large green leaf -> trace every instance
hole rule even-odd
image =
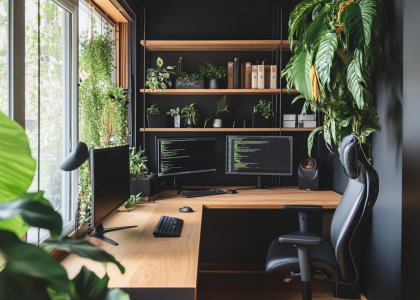
[[[0,111],[0,203],[16,200],[19,194],[26,192],[32,182],[36,167],[36,161],[32,158],[28,139],[23,128],[17,122],[13,121]],[[11,230],[21,238],[26,232],[29,227],[20,216],[16,216],[0,222],[0,228]]]
[[[40,191],[36,193],[23,193],[19,196],[19,200],[2,203],[0,203],[0,221],[20,215],[28,225],[40,228],[48,229],[53,237],[59,236],[62,231],[62,219],[60,214],[53,210],[52,206],[47,200],[43,198],[43,192]]]
[[[345,67],[349,67],[350,64],[353,59],[353,54],[349,51],[342,48],[338,48],[336,51],[337,54],[345,65],[347,66]]]
[[[312,90],[310,78],[309,73],[311,69],[312,65],[312,60],[313,58],[311,53],[304,51],[298,55],[294,64],[292,73],[293,83],[296,88],[307,100],[312,101]]]
[[[354,59],[353,59],[348,68],[347,75],[347,82],[348,88],[352,94],[354,98],[359,109],[363,109],[364,105],[364,97],[363,93],[364,89],[361,83],[366,83],[362,75],[361,63],[358,58],[358,55],[355,55]],[[358,51],[357,49],[356,52]]]
[[[321,40],[319,48],[316,57],[316,64],[317,72],[319,79],[323,87],[326,83],[330,84],[330,73],[335,52],[337,48],[338,44],[337,37],[335,33],[327,33]]]
[[[311,24],[306,31],[306,41],[305,43],[307,47],[307,49],[312,49],[313,43],[313,41],[317,39],[315,35],[316,32],[318,36],[321,31],[320,28],[321,25],[324,25],[326,30],[328,29],[326,24],[324,22],[325,18],[326,18],[329,11],[329,5],[327,5],[323,7],[322,8],[315,19]]]
[[[315,135],[318,131],[322,130],[323,127],[321,126],[316,128],[310,133],[310,134],[308,138],[308,155],[311,156],[311,152],[313,145],[313,140]]]
[[[372,23],[373,21],[376,16],[376,11],[374,7],[376,6],[376,1],[374,0],[361,0],[359,4],[361,12],[362,18],[364,35],[365,47],[369,46],[371,41],[372,27]]]
[[[48,286],[58,292],[67,292],[71,290],[71,285],[64,268],[46,252],[41,248],[34,245],[22,242],[18,239],[14,233],[6,230],[0,230],[0,251],[6,261],[6,266],[0,273],[0,299],[36,299],[36,294],[32,294],[33,298],[24,298],[17,296],[20,294],[24,295],[29,292],[25,285],[36,286],[36,290],[30,292],[45,291]],[[15,295],[15,298],[8,298],[8,295]]]
[[[90,259],[95,261],[107,263],[107,262],[114,263],[119,269],[123,274],[125,271],[124,267],[111,255],[102,249],[95,246],[89,242],[85,240],[77,239],[72,239],[68,237],[64,237],[57,239],[52,239],[44,241],[42,245],[48,251],[54,249],[56,249],[72,253],[81,257]]]
[[[293,52],[293,38],[295,33],[299,34],[306,25],[307,21],[307,14],[312,11],[313,8],[318,4],[324,2],[324,0],[304,0],[295,7],[290,15],[289,22],[289,40],[291,49]]]
[[[328,25],[324,23],[321,23],[316,29],[312,35],[312,36],[309,42],[309,46],[308,49],[310,49],[314,53],[318,51],[320,44],[322,38],[328,33],[329,33]]]
[[[344,27],[344,32],[345,36],[344,43],[347,50],[350,46],[349,44],[350,40],[350,34],[352,34],[352,39],[354,42],[356,47],[363,47],[365,43],[364,30],[361,10],[359,4],[359,3],[354,2],[344,8],[341,15],[341,19],[343,23]]]

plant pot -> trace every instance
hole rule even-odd
[[[185,127],[189,128],[192,128],[193,126],[192,118],[190,117],[188,117],[187,122],[187,126]]]
[[[130,195],[136,195],[140,193],[141,191],[141,197],[149,197],[154,195],[155,193],[155,181],[154,177],[149,179],[137,179],[135,180],[131,179],[130,182]]]
[[[181,118],[180,120],[180,115],[176,115],[175,117],[174,115],[174,128],[180,128]]]
[[[149,128],[168,128],[168,115],[166,114],[147,114],[147,117]]]
[[[252,127],[255,128],[271,128],[273,124],[273,117],[271,116],[267,119],[263,116],[261,112],[258,112],[254,113],[253,111],[252,116]]]
[[[202,80],[195,80],[189,81],[182,79],[180,80],[176,79],[175,84],[175,88],[178,89],[204,89],[204,81]]]
[[[223,125],[222,119],[214,119],[213,127],[216,128],[221,128]]]
[[[210,79],[209,82],[209,89],[219,89],[219,80],[217,79]]]

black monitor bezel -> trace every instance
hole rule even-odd
[[[129,145],[124,145],[122,146],[111,147],[109,148],[91,149],[89,155],[89,163],[91,179],[91,194],[92,192],[91,205],[92,209],[91,210],[91,221],[90,228],[94,228],[101,224],[107,217],[124,203],[128,200],[128,198],[124,200],[103,217],[99,220],[95,221],[95,208],[94,187],[94,175],[93,170],[94,164],[93,155],[96,153],[101,152],[105,152],[109,151],[114,150],[117,148],[126,148],[127,150],[128,156],[129,154]],[[128,190],[128,194],[130,194],[129,188]]]
[[[156,157],[155,161],[156,167],[156,175],[158,178],[172,176],[179,176],[192,174],[211,173],[217,173],[217,137],[215,136],[200,136],[198,137],[155,137],[155,151]],[[170,173],[166,175],[159,176],[159,145],[158,141],[161,139],[198,139],[201,138],[213,138],[215,141],[215,150],[214,148],[215,154],[215,169],[213,170],[207,170],[182,173]]]
[[[293,136],[268,136],[248,135],[227,135],[226,138],[226,148],[225,157],[226,155],[225,164],[225,174],[232,175],[263,175],[284,176],[292,176],[293,174]],[[246,172],[229,172],[228,169],[229,147],[229,142],[228,142],[230,137],[248,137],[269,138],[286,138],[291,139],[290,164],[290,173],[265,173],[259,172],[261,173],[255,172],[256,173]]]

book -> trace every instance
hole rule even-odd
[[[241,89],[245,89],[245,63],[241,63]]]
[[[264,87],[265,89],[269,89],[270,87],[271,71],[271,65],[264,65]]]
[[[264,89],[265,78],[264,75],[265,75],[264,70],[264,65],[258,65],[258,89]]]
[[[245,89],[251,89],[252,75],[252,69],[251,62],[246,62],[245,69]]]
[[[251,88],[253,89],[257,89],[258,87],[258,65],[252,65],[252,73]]]
[[[277,87],[277,66],[275,65],[271,65],[270,83],[270,89],[276,89]]]
[[[233,89],[233,62],[228,62],[228,89]]]
[[[240,89],[241,87],[241,67],[240,62],[241,61],[237,60],[233,62],[233,88],[236,89]]]

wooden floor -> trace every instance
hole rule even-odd
[[[234,274],[206,273],[204,274],[199,274],[198,279],[197,300],[301,300],[302,283],[298,280],[294,280],[289,283],[284,283],[281,277],[264,274]],[[337,300],[332,293],[332,284],[323,280],[315,279],[312,282],[313,300]]]

